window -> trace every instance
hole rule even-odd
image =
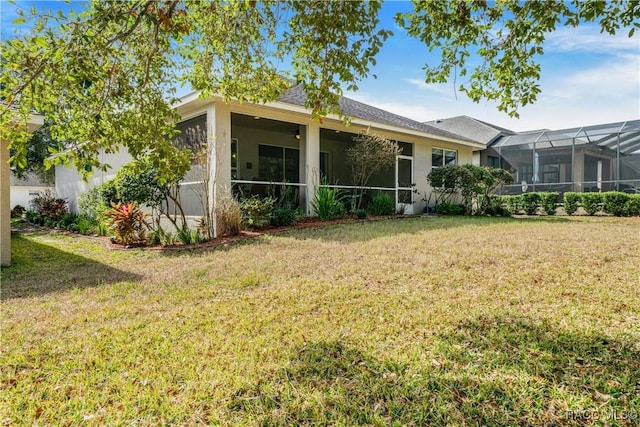
[[[492,168],[500,168],[500,158],[495,156],[487,156],[487,165]]]
[[[450,165],[457,165],[457,151],[453,150],[449,150],[437,148],[432,148],[432,168]]]
[[[330,175],[330,164],[331,166],[330,157],[330,153],[328,152],[320,152],[320,168],[321,180],[327,180],[328,182]]]
[[[259,173],[261,180],[273,182],[299,182],[299,149],[293,148],[265,145],[258,145],[259,156],[258,160],[259,166]]]
[[[231,179],[233,180],[237,180],[238,178],[238,141],[236,138],[232,138],[231,141]]]

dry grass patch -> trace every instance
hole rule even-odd
[[[409,220],[340,225],[263,237],[214,249],[178,252],[108,251],[98,242],[48,234],[18,235],[13,243],[16,266],[2,270],[2,352],[0,368],[4,421],[9,424],[102,424],[343,425],[478,425],[577,425],[592,424],[635,425],[640,415],[640,222],[634,218],[545,218],[539,219],[417,218]]]

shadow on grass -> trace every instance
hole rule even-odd
[[[12,237],[12,266],[2,268],[2,287],[0,296],[1,300],[44,295],[76,288],[85,288],[124,281],[136,281],[142,279],[139,275],[117,269],[88,258],[60,250],[55,247],[36,242],[18,234]]]
[[[444,335],[429,357],[434,358],[427,362],[397,362],[377,359],[359,349],[338,341],[308,343],[298,350],[287,366],[269,378],[239,390],[231,398],[227,408],[230,421],[240,423],[250,420],[260,425],[584,425],[597,418],[615,425],[637,425],[640,414],[640,353],[633,343],[595,334],[586,335],[521,318],[487,318],[461,324],[452,334]]]

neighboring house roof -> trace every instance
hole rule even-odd
[[[36,174],[32,173],[26,173],[23,178],[17,178],[12,172],[10,175],[10,186],[27,187],[42,187],[44,188],[49,187],[53,187],[53,185],[42,183],[39,179]]]
[[[475,142],[483,144],[487,146],[499,137],[503,135],[512,135],[514,132],[505,128],[484,122],[468,116],[463,115],[449,118],[426,122],[428,125],[460,135]]]
[[[454,142],[469,143],[475,147],[478,143],[474,140],[465,136],[443,129],[386,111],[354,100],[346,97],[340,97],[339,104],[342,114],[347,117],[396,128],[421,133],[427,136],[439,137],[445,140],[453,140]],[[267,103],[267,107],[278,108],[277,103],[290,105],[299,110],[301,106],[309,115],[309,112],[305,106],[306,100],[306,95],[301,85],[295,85],[277,99],[275,103]],[[206,104],[207,100],[200,98],[200,93],[196,91],[182,97],[175,105],[176,108],[187,108],[187,111]]]

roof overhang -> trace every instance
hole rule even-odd
[[[354,117],[350,121],[350,125],[365,128],[370,128],[422,138],[427,138],[462,145],[476,149],[485,149],[485,144],[443,136],[421,131]],[[230,102],[232,112],[244,113],[248,111],[257,109],[288,113],[292,119],[300,124],[307,124],[311,119],[311,115],[308,109],[302,106],[279,101],[268,102],[261,104],[241,103],[235,100]],[[184,96],[175,105],[176,112],[182,116],[186,113],[191,113],[203,108],[212,103],[224,101],[221,96],[215,96],[200,98],[200,92],[195,91]],[[331,114],[322,118],[321,123],[323,127],[336,130],[343,130],[346,125],[342,117],[336,114]]]

